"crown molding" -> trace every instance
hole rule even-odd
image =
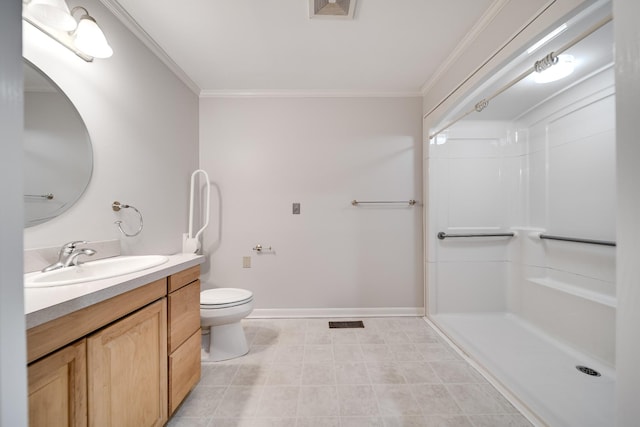
[[[177,65],[164,49],[161,48],[155,41],[121,5],[117,0],[100,0],[102,4],[152,52],[190,89],[197,95],[200,95],[200,89],[197,84],[193,81],[181,67]]]
[[[421,94],[425,95],[436,83],[452,66],[462,55],[467,49],[492,22],[500,12],[511,0],[494,0],[493,2],[485,12],[468,32],[465,36],[456,46],[451,53],[436,70],[425,84],[421,87]]]
[[[245,91],[239,90],[203,90],[199,93],[201,98],[398,98],[423,97],[422,93],[418,91],[397,91],[393,92],[365,91],[338,91],[340,90],[328,91],[288,90],[249,90]]]

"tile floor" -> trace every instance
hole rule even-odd
[[[203,362],[201,381],[185,400],[169,423],[169,427],[364,427],[439,426],[471,427],[532,426],[519,412],[479,374],[453,351],[421,318],[364,318],[365,329],[328,329],[328,319],[244,319],[243,324],[251,350],[246,356],[224,362]]]

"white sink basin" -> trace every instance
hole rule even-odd
[[[121,256],[83,263],[78,266],[68,267],[43,273],[39,272],[29,273],[24,276],[24,287],[48,287],[59,286],[92,281],[114,277],[131,273],[154,267],[162,264],[168,261],[168,257],[160,255],[144,255],[142,256]]]

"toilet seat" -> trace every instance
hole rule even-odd
[[[200,301],[200,307],[206,309],[218,309],[236,306],[248,303],[253,300],[253,292],[244,289],[232,288],[217,288],[206,290],[201,292]]]

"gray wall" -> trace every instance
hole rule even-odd
[[[363,309],[375,308],[378,314],[419,314],[423,308],[422,246],[422,205],[372,206],[353,207],[351,200],[400,200],[419,199],[422,192],[421,98],[354,98],[292,97],[256,98],[202,98],[200,105],[200,163],[215,184],[212,226],[205,232],[205,247],[210,256],[211,268],[205,276],[205,287],[238,287],[253,290],[257,309],[278,309],[278,314],[331,313],[331,309],[346,309],[342,313],[363,314]],[[258,243],[273,247],[273,253],[257,255],[251,249]],[[252,269],[242,268],[242,256],[253,256]],[[301,215],[292,215],[292,202],[301,202]]]
[[[71,240],[100,240],[121,239],[123,254],[171,254],[181,251],[181,234],[187,230],[188,191],[190,174],[198,166],[198,97],[129,31],[97,0],[86,0],[81,3],[95,18],[104,31],[114,51],[113,57],[88,63],[26,24],[24,38],[24,56],[43,71],[60,86],[77,108],[86,125],[93,144],[94,160],[93,176],[86,192],[70,210],[48,222],[24,230],[25,248],[56,246]],[[116,200],[136,207],[143,213],[145,228],[137,238],[124,238],[112,222],[122,217],[126,230],[137,230],[137,218],[127,212],[117,214],[111,210],[111,203]]]

